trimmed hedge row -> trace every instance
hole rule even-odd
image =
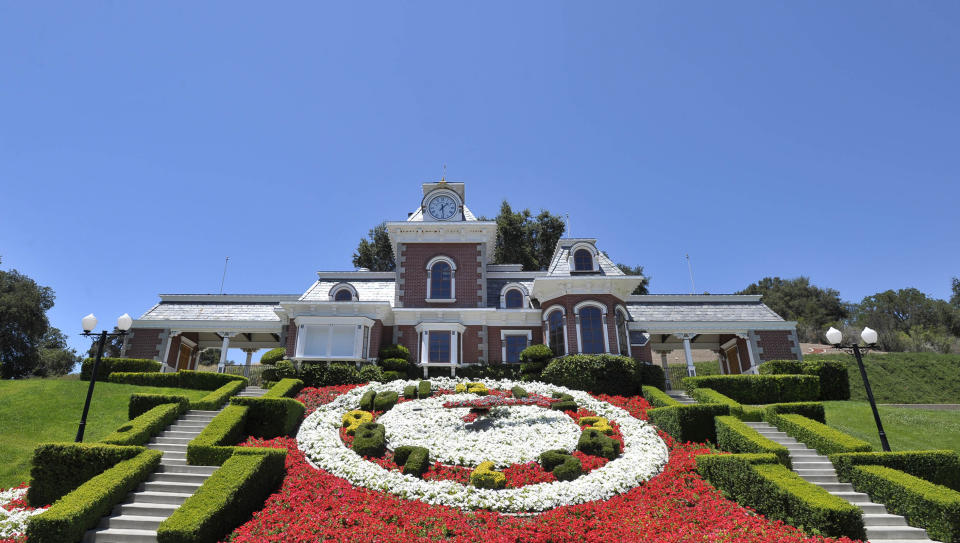
[[[304,388],[304,384],[302,380],[286,378],[281,380],[275,384],[261,397],[264,398],[283,398],[281,397],[293,398]]]
[[[925,528],[930,538],[948,543],[960,542],[960,492],[885,466],[868,465],[870,466],[854,466],[847,472],[851,483],[857,491],[869,494],[872,500],[885,504],[888,512],[906,517],[910,525]]]
[[[665,391],[666,385],[666,379],[664,371],[661,366],[650,364],[642,364],[644,363],[638,365],[640,381],[643,385],[651,386]]]
[[[683,386],[689,393],[698,388],[709,388],[727,396],[742,404],[764,404],[788,402],[815,401],[819,396],[819,381],[816,377],[803,375],[716,375],[712,376],[688,377],[683,379]]]
[[[204,372],[188,370],[183,370],[173,373],[115,372],[111,373],[108,380],[111,382],[144,386],[150,386],[176,388],[182,388],[214,391],[233,381],[242,381],[245,387],[248,383],[248,379],[243,376],[210,372]]]
[[[139,416],[122,425],[115,431],[101,440],[102,443],[117,445],[144,445],[153,437],[162,432],[188,410],[188,403],[164,403],[153,408]]]
[[[588,355],[584,353],[555,358],[542,371],[541,380],[548,383],[578,390],[615,395],[635,396],[641,385],[638,364],[634,359],[625,356],[606,354]]]
[[[160,405],[171,404],[183,405],[184,412],[190,408],[190,401],[188,397],[176,395],[154,394],[131,394],[128,404],[128,420],[132,420]]]
[[[270,439],[281,436],[293,435],[302,420],[306,408],[302,403],[292,398],[262,397],[258,398],[240,397],[232,397],[229,402],[234,406],[246,406],[248,410],[244,429],[247,435],[266,439]]]
[[[229,405],[204,428],[199,435],[189,442],[187,448],[187,463],[191,465],[221,465],[238,449],[232,445],[243,439],[249,407],[237,405]]]
[[[839,453],[830,455],[830,460],[834,465],[840,478],[844,480],[849,480],[849,472],[853,466],[862,465],[880,465],[901,471],[936,484],[960,491],[960,454],[950,450],[928,450],[926,451]]]
[[[225,403],[232,397],[244,389],[247,385],[246,379],[243,381],[231,381],[203,397],[199,400],[191,401],[190,404],[191,409],[202,410],[216,410]]]
[[[865,441],[855,438],[836,429],[819,422],[797,414],[781,414],[775,416],[771,423],[781,430],[809,447],[816,449],[819,454],[823,455],[846,452],[871,452],[871,446]]]
[[[815,485],[804,480],[787,468],[776,463],[776,457],[771,454],[735,454],[731,455],[701,455],[696,458],[698,472],[716,487],[732,497],[740,504],[751,507],[773,520],[780,520],[809,529],[815,529],[826,535],[835,537],[846,536],[855,539],[866,539],[861,509]]]
[[[157,540],[161,543],[198,543],[215,542],[222,539],[236,526],[249,519],[253,512],[261,508],[265,499],[279,486],[285,471],[286,449],[252,448],[239,448],[212,476],[168,518],[157,527]]]
[[[647,411],[650,422],[679,441],[703,442],[707,441],[716,442],[716,429],[714,417],[729,414],[729,407],[721,404],[693,404],[689,405],[680,405],[656,408]]]
[[[642,396],[654,407],[666,407],[679,405],[683,405],[671,397],[663,391],[653,386],[643,385],[641,388]]]
[[[161,367],[160,363],[156,361],[147,359],[119,358],[101,358],[97,373],[97,381],[107,381],[112,372],[159,372]],[[81,366],[80,379],[89,382],[95,359],[87,358],[82,362]]]
[[[161,452],[138,447],[140,452],[133,457],[120,462],[85,482],[74,490],[60,499],[44,512],[29,519],[27,526],[27,539],[32,542],[41,543],[61,543],[65,541],[80,541],[87,530],[95,527],[103,516],[107,514],[158,467],[162,456]]]
[[[837,361],[817,360],[773,360],[761,364],[758,369],[760,374],[767,375],[802,374],[817,376],[820,383],[820,400],[850,400],[849,376],[845,365]]]
[[[693,390],[691,396],[698,402],[704,404],[721,404],[729,406],[730,410],[730,414],[742,420],[747,421],[757,422],[761,420],[761,413],[758,408],[746,407],[730,398],[714,390],[707,388],[699,388]]]
[[[715,418],[717,440],[716,441],[718,447],[723,450],[735,453],[765,453],[774,454],[780,463],[789,468],[792,467],[789,451],[786,447],[767,438],[734,416],[720,416]]]
[[[50,504],[71,492],[89,480],[122,461],[130,459],[145,451],[145,447],[120,446],[92,443],[45,443],[36,446],[31,463],[31,478],[27,498],[31,506],[38,507]]]
[[[762,413],[764,421],[771,422],[776,419],[777,415],[784,414],[797,414],[825,424],[825,413],[823,404],[819,402],[793,402],[791,403],[782,403],[769,405],[764,407]]]

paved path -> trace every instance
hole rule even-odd
[[[880,406],[902,408],[920,409],[941,410],[960,410],[960,404],[877,404]]]
[[[684,391],[678,390],[670,390],[665,393],[675,400],[682,404],[693,404],[698,403]]]

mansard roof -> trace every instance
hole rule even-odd
[[[596,249],[596,239],[590,238],[561,238],[557,243],[556,248],[548,268],[548,275],[552,277],[555,276],[571,276],[570,269],[570,251],[576,245],[581,243],[589,245]],[[625,275],[604,253],[597,250],[596,255],[599,271],[594,273],[598,275]]]
[[[393,306],[395,298],[395,272],[378,272],[360,271],[358,272],[318,272],[319,278],[297,301],[304,301],[325,302],[330,301],[331,290],[337,285],[348,284],[356,290],[358,302],[385,302]]]

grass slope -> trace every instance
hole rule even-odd
[[[880,406],[879,411],[882,423],[892,450],[935,449],[950,449],[960,452],[960,410],[934,410]],[[881,450],[878,434],[869,403],[865,402],[824,402],[826,419],[828,425],[858,438],[868,441],[877,452]]]
[[[869,354],[864,357],[864,363],[874,396],[878,403],[960,403],[960,355],[952,354],[947,355],[931,353],[890,353],[888,354]],[[854,356],[844,354],[832,354],[830,355],[805,355],[804,360],[834,360],[844,363],[848,370],[852,400],[866,400],[865,390]]]
[[[75,438],[89,382],[68,378],[54,379],[0,380],[0,488],[7,488],[29,480],[30,461],[35,446],[41,442],[62,441],[72,442]],[[158,393],[186,395],[192,399],[200,399],[207,391],[149,387],[97,382],[91,404],[84,436],[85,443],[103,438],[126,421],[129,396],[134,393]]]

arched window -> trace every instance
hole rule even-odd
[[[523,308],[523,301],[524,297],[522,292],[517,289],[510,289],[505,295],[505,308]]]
[[[563,312],[559,310],[555,310],[547,317],[547,327],[548,345],[556,356],[562,356],[566,354],[565,339],[565,332],[563,322]]]
[[[630,356],[629,337],[627,327],[627,320],[622,310],[618,309],[615,314],[616,316],[616,327],[619,346],[620,354],[626,356]]]
[[[574,254],[574,267],[575,271],[594,271],[593,257],[590,251],[586,249],[579,249]]]
[[[351,301],[353,298],[351,291],[345,288],[336,292],[334,297],[334,301]]]
[[[580,349],[580,353],[592,354],[596,354],[605,352],[604,330],[603,323],[603,314],[599,308],[592,306],[585,306],[579,310],[580,338],[581,342]]]
[[[456,267],[452,260],[446,257],[439,256],[430,260],[427,267],[427,301],[436,300],[453,301],[455,289],[454,284],[454,275]]]

